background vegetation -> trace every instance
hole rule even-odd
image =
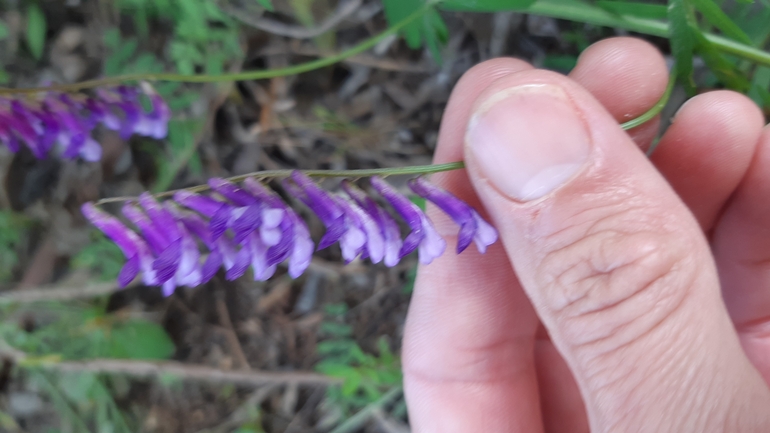
[[[266,283],[216,279],[204,287],[180,290],[164,299],[157,288],[135,286],[117,293],[113,282],[124,260],[117,248],[86,225],[77,210],[80,203],[102,197],[172,189],[205,182],[207,178],[275,168],[361,168],[424,164],[430,160],[443,107],[455,81],[472,65],[494,56],[520,56],[540,66],[568,73],[584,48],[603,37],[631,34],[647,38],[665,53],[679,80],[668,109],[697,92],[721,87],[744,92],[770,115],[770,0],[671,0],[664,2],[612,0],[381,0],[0,0],[0,83],[9,87],[31,87],[140,73],[174,73],[185,76],[279,69],[268,79],[193,84],[182,78],[154,83],[175,112],[166,140],[122,139],[104,130],[98,138],[106,150],[103,163],[37,161],[25,151],[14,155],[0,148],[0,385],[0,432],[408,432],[408,417],[401,393],[399,350],[403,322],[415,275],[414,257],[391,269],[359,263],[342,268],[338,251],[321,252],[306,275],[294,281],[283,274]],[[398,38],[383,38],[366,51],[300,75],[282,68],[337,56],[411,17]]]

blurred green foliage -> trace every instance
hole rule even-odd
[[[5,305],[0,308],[0,313],[4,317],[23,317],[26,312],[34,310],[35,322],[32,330],[24,329],[17,321],[5,320],[0,323],[0,339],[9,345],[26,353],[29,358],[23,362],[27,365],[33,365],[36,361],[57,360],[79,360],[97,358],[156,359],[167,359],[174,351],[174,345],[161,326],[148,320],[137,318],[126,318],[106,313],[101,305],[74,305],[70,303],[46,303],[24,308]]]
[[[72,258],[71,265],[76,269],[88,269],[94,277],[101,281],[115,281],[123,265],[125,260],[122,253],[115,243],[108,239],[102,232],[94,230],[92,233],[92,239],[90,243],[82,249]]]
[[[377,341],[378,355],[364,352],[353,337],[352,328],[342,320],[348,309],[344,304],[329,304],[324,307],[328,319],[321,324],[320,333],[326,339],[317,344],[317,351],[322,360],[316,365],[316,370],[327,375],[343,379],[343,384],[338,387],[330,387],[327,394],[329,401],[340,408],[345,415],[349,415],[379,400],[390,389],[401,384],[402,376],[399,357],[392,352],[387,341],[384,337]]]
[[[45,15],[39,5],[35,2],[31,2],[27,5],[26,16],[26,30],[25,34],[27,47],[32,55],[36,60],[41,60],[44,51],[47,28],[47,23]]]
[[[174,34],[167,45],[167,54],[175,64],[178,72],[184,74],[192,74],[196,72],[204,72],[208,74],[217,74],[222,73],[227,62],[242,55],[239,40],[239,28],[233,19],[224,14],[213,0],[117,0],[116,4],[120,12],[132,18],[140,37],[147,37],[150,33],[151,24],[153,20],[170,22]]]
[[[115,399],[127,395],[130,385],[127,378],[119,376],[108,376],[86,371],[58,373],[44,369],[46,364],[67,360],[86,360],[98,358],[138,359],[151,360],[168,359],[176,348],[162,327],[153,322],[138,318],[128,318],[107,314],[101,305],[77,305],[52,302],[28,307],[6,305],[0,306],[0,314],[4,319],[0,324],[0,342],[26,354],[25,358],[19,364],[31,387],[44,393],[53,405],[60,418],[58,431],[63,433],[104,432],[127,433],[137,431],[136,422],[117,406]],[[29,317],[35,317],[33,324],[27,323]]]
[[[0,282],[8,281],[12,275],[14,269],[18,263],[18,249],[21,243],[25,238],[27,233],[26,230],[30,225],[29,221],[21,215],[15,214],[10,211],[0,211]]]

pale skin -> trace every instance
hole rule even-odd
[[[432,176],[435,182],[476,207],[500,230],[500,240],[483,256],[472,247],[460,255],[448,253],[419,270],[404,336],[403,364],[410,421],[414,432],[770,432],[770,132],[758,107],[745,96],[724,90],[697,95],[681,108],[651,159],[638,149],[648,148],[658,129],[658,119],[626,133],[617,124],[643,114],[662,96],[668,77],[663,57],[653,46],[633,38],[613,38],[595,44],[583,53],[569,78],[537,69],[517,59],[495,59],[474,67],[457,83],[445,112],[434,162],[466,161],[468,169]],[[562,89],[589,133],[590,161],[564,184],[534,200],[515,200],[498,188],[474,142],[465,139],[469,121],[497,93],[534,84]],[[457,229],[437,211],[430,214],[452,247]],[[558,129],[559,122],[546,114],[526,121]]]

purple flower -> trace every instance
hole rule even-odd
[[[485,253],[488,246],[497,241],[498,237],[497,231],[488,223],[469,205],[450,193],[431,184],[421,176],[408,182],[409,187],[418,195],[432,202],[443,211],[456,223],[460,226],[460,231],[458,236],[457,253],[464,251],[473,240],[479,252]]]
[[[347,224],[345,212],[335,199],[328,193],[320,188],[312,179],[298,171],[294,171],[291,175],[294,184],[287,180],[282,183],[289,193],[300,200],[312,210],[326,227],[327,231],[320,240],[317,250],[325,249],[341,239],[349,230],[358,230],[358,227],[352,227]],[[348,237],[348,244],[346,248],[353,247],[354,235]]]
[[[22,143],[29,148],[35,157],[42,159],[53,153],[67,159],[82,158],[88,161],[98,161],[103,153],[101,147],[92,137],[93,130],[100,122],[109,129],[119,131],[124,140],[135,134],[159,139],[166,136],[171,113],[167,105],[148,83],[142,83],[141,89],[125,86],[108,89],[97,89],[95,98],[84,98],[57,92],[47,92],[39,100],[19,99],[0,97],[0,142],[13,152],[19,151]],[[148,98],[151,108],[149,112],[145,112],[140,100],[144,97]]]
[[[196,242],[185,227],[166,206],[159,204],[149,193],[144,193],[139,199],[140,206],[130,203],[124,206],[123,211],[124,215],[139,228],[144,238],[150,246],[155,256],[153,268],[157,273],[155,284],[163,285],[163,291],[166,296],[171,295],[177,286],[196,286],[202,283],[202,273],[200,265],[200,253]]]
[[[238,279],[251,267],[255,281],[272,277],[280,264],[286,262],[291,278],[298,278],[311,264],[314,244],[306,224],[277,194],[255,179],[249,177],[240,185],[225,179],[214,178],[208,182],[212,192],[207,195],[184,191],[176,192],[172,201],[158,203],[148,192],[123,207],[123,215],[137,227],[137,232],[128,228],[115,218],[88,204],[83,206],[83,214],[120,247],[127,259],[118,281],[124,286],[141,271],[146,285],[162,285],[164,294],[169,295],[179,286],[195,286],[207,282],[223,267],[227,279]],[[379,177],[371,177],[371,185],[404,220],[411,230],[403,241],[399,227],[391,214],[365,192],[347,180],[341,183],[346,196],[325,192],[308,176],[296,171],[284,183],[286,191],[306,204],[328,228],[319,243],[318,250],[338,242],[346,264],[358,257],[391,266],[416,249],[421,263],[428,264],[445,252],[446,245],[422,210]],[[460,225],[458,254],[474,241],[482,253],[497,240],[497,232],[469,206],[454,196],[420,179],[410,181],[410,187],[418,194],[433,202]],[[0,126],[0,139],[12,136]]]
[[[380,233],[371,233],[372,228],[368,225],[365,225],[368,240],[367,247],[381,252],[375,253],[369,251],[369,256],[373,263],[378,263],[381,259],[387,267],[391,267],[396,265],[400,259],[399,253],[403,244],[399,228],[395,220],[381,207],[363,191],[347,180],[343,180],[342,187],[348,195],[360,208],[374,225],[374,227]],[[382,247],[378,246],[381,241]]]
[[[271,206],[282,209],[286,214],[279,225],[282,235],[280,242],[268,249],[267,258],[269,264],[274,264],[282,262],[288,258],[288,265],[289,275],[293,278],[298,278],[307,268],[310,264],[314,248],[314,244],[310,236],[308,228],[295,211],[290,208],[274,193],[270,191],[257,181],[252,178],[247,178],[244,182],[244,187],[256,197]]]
[[[434,228],[432,223],[420,208],[395,190],[380,177],[374,176],[370,179],[372,187],[386,199],[398,214],[402,217],[412,230],[404,240],[399,256],[404,257],[417,249],[420,262],[424,264],[429,264],[443,253],[447,244]]]
[[[118,276],[118,283],[120,287],[124,287],[134,279],[141,269],[144,283],[148,285],[157,285],[156,272],[152,266],[154,258],[146,242],[134,232],[121,223],[118,219],[107,213],[100,210],[91,203],[85,203],[81,209],[84,216],[108,237],[120,248],[127,260]]]

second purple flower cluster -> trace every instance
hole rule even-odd
[[[40,160],[53,153],[67,159],[82,158],[88,161],[99,161],[103,150],[90,134],[99,123],[111,130],[119,132],[122,138],[126,139],[135,134],[160,139],[166,136],[168,122],[171,116],[170,109],[159,95],[148,84],[144,83],[140,88],[125,86],[97,89],[95,97],[86,97],[57,92],[48,92],[42,98],[26,99],[0,97],[0,143],[15,153],[25,146]],[[149,111],[143,107],[142,98],[148,98]]]
[[[177,192],[173,199],[160,203],[147,193],[124,205],[122,213],[139,231],[132,230],[115,217],[88,203],[81,208],[88,219],[118,245],[127,260],[117,280],[124,287],[140,273],[146,285],[163,286],[164,294],[169,295],[179,286],[196,286],[207,282],[223,267],[227,279],[236,279],[251,268],[255,281],[271,278],[279,264],[286,262],[289,275],[294,278],[300,276],[310,264],[313,252],[338,243],[344,260],[349,262],[359,257],[393,267],[405,256],[417,250],[420,262],[426,265],[444,253],[447,245],[424,212],[415,204],[379,177],[370,178],[371,186],[410,230],[403,238],[396,218],[370,195],[350,181],[341,182],[345,195],[329,193],[301,172],[296,171],[282,183],[287,193],[307,205],[327,228],[316,247],[304,221],[280,196],[253,178],[247,178],[240,186],[225,179],[210,179],[212,194],[204,195],[186,191]],[[465,202],[420,177],[409,181],[410,188],[418,195],[433,203],[459,225],[457,252],[463,252],[472,242],[482,254],[498,237],[496,230]]]

